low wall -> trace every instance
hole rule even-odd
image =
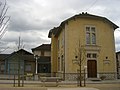
[[[68,81],[77,81],[79,78],[79,73],[64,73],[66,74],[62,73],[54,73],[54,77],[61,77],[63,80]],[[115,73],[97,73],[97,78],[99,78],[103,80],[112,80],[117,79],[117,74]],[[9,79],[7,80],[11,79],[15,79],[13,78],[18,79],[18,75],[14,75],[16,76],[12,75],[0,74],[0,79],[7,79],[5,80]],[[28,75],[24,75],[24,79],[29,80],[35,80],[35,75],[31,74],[33,75],[29,74]],[[42,75],[44,74],[38,74],[37,76],[39,81],[41,77],[53,77],[51,72],[50,74],[46,74]],[[82,81],[85,77],[85,79],[89,78],[87,76],[87,73],[84,74],[83,72],[82,75],[81,74],[82,77]],[[20,75],[20,77],[23,77],[23,75]]]
[[[4,80],[10,80],[16,78],[14,79],[18,79],[18,75],[13,76],[15,75],[10,75],[0,74],[0,79],[4,79],[2,80],[6,79]]]

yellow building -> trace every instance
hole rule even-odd
[[[82,64],[82,70],[85,69],[86,69],[86,78],[100,78],[105,77],[105,79],[115,79],[116,77],[116,68],[115,51],[114,32],[114,30],[118,28],[118,26],[106,18],[104,17],[93,15],[86,13],[82,13],[77,15],[76,15],[62,22],[59,27],[56,27],[50,30],[49,33],[48,37],[51,38],[51,72],[57,72],[59,77],[60,76],[62,77],[66,80],[75,80],[77,75],[77,70],[79,70],[79,65],[77,65],[77,60],[80,56],[79,52],[82,53],[83,53],[81,57],[83,60],[81,66]]]

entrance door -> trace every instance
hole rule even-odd
[[[95,60],[88,60],[87,63],[88,76],[88,78],[97,78],[97,61]]]

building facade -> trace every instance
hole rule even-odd
[[[117,78],[120,79],[120,51],[116,53],[116,57],[117,69]]]
[[[66,80],[75,80],[76,78],[76,74],[79,69],[79,66],[73,61],[76,61],[80,56],[83,58],[82,63],[82,70],[86,68],[86,78],[98,78],[105,77],[105,79],[115,79],[116,77],[116,68],[115,51],[114,32],[114,30],[118,28],[119,27],[105,17],[104,17],[93,15],[86,13],[82,13],[77,15],[76,15],[62,22],[59,27],[56,27],[50,30],[49,33],[48,37],[51,38],[51,71],[53,72],[57,72],[59,76],[60,76]],[[81,52],[84,54],[79,54]]]
[[[33,54],[23,49],[21,49],[8,55],[4,55],[4,59],[3,57],[2,61],[0,61],[0,69],[1,67],[0,72],[0,77],[6,79],[13,79],[15,74],[16,77],[18,74],[19,74],[23,76],[24,75],[26,75],[30,73],[31,73],[33,76],[35,72],[35,68],[32,67],[35,67],[35,62]]]
[[[5,58],[9,56],[11,54],[0,54],[0,74],[4,74],[5,72]]]
[[[20,74],[22,74],[26,75],[28,73],[33,73],[34,74],[35,73],[35,69],[31,67],[35,67],[35,61],[32,53],[25,51],[27,50],[21,49],[16,52],[11,53],[8,57],[5,58],[5,73],[9,75],[11,75],[18,74],[18,70],[20,70]]]
[[[32,49],[33,55],[34,53],[34,57],[36,60],[36,74],[47,74],[48,75],[49,74],[50,76],[51,70],[51,45],[49,44],[43,44],[37,47]]]

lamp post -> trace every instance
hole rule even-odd
[[[34,65],[36,65],[36,69],[35,74],[39,73],[37,72],[38,66],[38,55],[35,55],[35,60],[36,64]]]
[[[35,73],[35,78],[34,76],[35,80],[38,80],[38,70],[37,72],[38,68],[38,60],[39,56],[37,55],[34,56],[35,60],[35,66],[36,64]]]

